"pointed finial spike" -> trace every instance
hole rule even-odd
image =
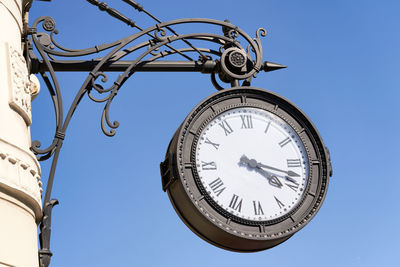
[[[262,66],[263,70],[266,72],[277,70],[285,68],[287,68],[287,66],[272,62],[265,61],[263,65]]]

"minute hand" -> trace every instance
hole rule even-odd
[[[262,163],[257,162],[257,164],[259,167],[266,168],[272,170],[278,171],[286,174],[290,176],[299,177],[300,175],[292,171],[288,171],[282,170],[277,168],[262,164]]]

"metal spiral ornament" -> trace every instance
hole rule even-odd
[[[163,22],[150,13],[135,1],[129,0],[122,0],[137,11],[143,13],[156,22],[152,27],[142,28],[134,21],[106,3],[95,0],[86,0],[90,4],[96,6],[99,10],[130,27],[130,31],[137,30],[123,38],[109,43],[96,45],[85,49],[71,49],[63,46],[55,39],[60,33],[56,28],[56,23],[53,18],[46,16],[40,17],[34,21],[32,27],[28,30],[29,36],[27,48],[27,60],[29,64],[31,73],[40,73],[52,100],[56,119],[53,139],[46,148],[41,148],[41,143],[38,139],[32,142],[31,150],[37,155],[38,160],[52,159],[51,167],[43,203],[44,208],[40,239],[40,266],[47,267],[50,263],[51,256],[50,245],[50,230],[52,209],[58,202],[50,198],[58,159],[68,126],[80,102],[87,95],[94,103],[103,103],[104,107],[100,119],[101,130],[105,135],[110,137],[114,136],[119,125],[118,121],[110,119],[110,110],[112,102],[127,80],[136,73],[142,71],[194,71],[210,74],[212,85],[218,90],[224,89],[217,80],[217,75],[223,83],[236,84],[240,81],[249,86],[252,78],[261,70],[267,71],[282,68],[282,65],[262,63],[262,48],[260,37],[265,36],[267,32],[261,28],[257,30],[255,39],[251,37],[241,29],[227,21],[197,18],[180,19]],[[62,92],[57,76],[57,71],[76,71],[87,72],[87,76],[77,93],[65,116],[63,107]],[[173,28],[178,25],[186,25],[189,30],[193,24],[214,26],[215,31],[206,33],[177,33]],[[179,56],[183,61],[160,61],[164,58]],[[118,76],[113,81],[107,72],[119,72]],[[104,56],[99,58],[95,55],[101,52]],[[44,31],[37,31],[40,24]],[[93,54],[93,59],[86,59]],[[74,58],[72,62],[65,59]],[[149,39],[143,41],[144,36]],[[197,54],[198,59],[192,57]],[[112,84],[107,87],[107,82]]]

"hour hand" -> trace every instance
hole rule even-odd
[[[266,177],[267,178],[269,183],[274,186],[277,187],[281,188],[283,185],[279,179],[278,180],[277,176],[269,174],[268,172],[260,168],[256,168],[256,171],[260,173]]]

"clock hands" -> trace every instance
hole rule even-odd
[[[261,167],[273,170],[284,173],[290,176],[299,177],[300,175],[292,171],[286,171],[273,167],[259,163],[257,163],[259,167]]]
[[[273,175],[266,171],[261,168],[260,167],[254,159],[250,160],[245,156],[242,156],[240,159],[240,163],[244,164],[254,169],[260,173],[267,178],[270,184],[276,187],[282,187],[283,185],[277,177],[278,176]]]
[[[273,167],[260,163],[253,159],[248,159],[244,154],[241,158],[241,159],[244,158],[244,160],[251,161],[255,167],[267,168],[268,169],[284,173],[290,176],[297,177],[301,176],[300,175],[292,171],[287,171]],[[288,178],[290,178],[289,176]]]
[[[250,167],[255,169],[268,178],[270,184],[281,188],[282,184],[277,177],[277,176],[271,174],[263,169],[264,168],[280,172],[287,174],[286,176],[281,176],[284,178],[288,181],[294,183],[297,181],[289,176],[297,177],[301,176],[300,175],[292,171],[287,171],[283,170],[263,164],[258,162],[254,159],[250,159],[243,155],[240,159],[240,163],[245,164],[246,164]]]

